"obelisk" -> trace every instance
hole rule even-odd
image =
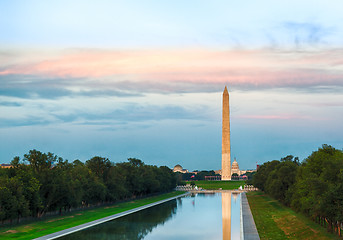
[[[231,180],[231,170],[230,149],[230,118],[229,99],[229,95],[226,85],[223,94],[223,100],[222,121],[222,162],[221,179],[224,180]]]

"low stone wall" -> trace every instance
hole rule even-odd
[[[244,190],[249,191],[256,191],[259,189],[257,188],[252,185],[244,185]]]
[[[192,191],[195,189],[190,185],[180,185],[176,187],[175,190],[178,191]]]
[[[192,185],[180,185],[175,188],[176,191],[181,191],[198,192],[215,192],[228,191],[226,190],[219,189],[217,190],[208,190],[200,188],[199,188],[196,186],[193,187]],[[229,190],[230,191],[236,191],[240,193],[241,192],[256,191],[259,189],[257,188],[252,185],[244,185],[244,187],[243,189],[239,189]]]

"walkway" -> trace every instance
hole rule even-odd
[[[139,207],[123,212],[116,214],[100,219],[77,226],[57,232],[34,239],[36,240],[43,240],[54,239],[85,229],[114,219],[136,212],[153,206],[158,205],[171,200],[184,196],[188,195],[190,193],[186,193],[181,195],[180,195],[166,199],[156,202]]]
[[[242,234],[244,236],[241,236],[243,240],[258,240],[260,239],[254,221],[250,208],[246,195],[246,193],[242,193],[241,196],[242,211],[241,214],[242,214],[241,219],[242,220],[241,223],[243,226],[241,226]]]

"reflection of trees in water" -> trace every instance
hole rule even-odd
[[[235,204],[240,193],[233,192],[232,194]]]
[[[94,240],[103,239],[125,240],[134,239],[142,239],[148,234],[156,227],[162,224],[163,226],[165,222],[172,218],[175,213],[177,208],[177,204],[176,200],[172,200],[163,204],[152,207],[117,219],[112,221],[95,226],[91,228],[68,235],[58,239],[90,239]]]
[[[202,198],[210,197],[214,197],[218,196],[219,193],[213,192],[205,192],[198,194],[199,193],[195,193],[194,197],[195,196]]]
[[[175,199],[177,203],[177,207],[180,208],[182,207],[182,201],[183,203],[182,198],[178,198],[176,199]]]

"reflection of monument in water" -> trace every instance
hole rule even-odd
[[[222,192],[222,224],[223,236],[223,240],[230,240],[231,238],[231,191],[227,192]]]

